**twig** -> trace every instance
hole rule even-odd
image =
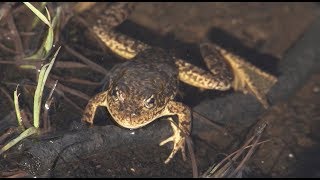
[[[93,30],[90,30],[91,28],[87,21],[88,20],[86,20],[83,18],[79,16],[77,16],[74,18],[76,21],[76,22],[86,27],[87,30],[88,28],[90,32],[94,39],[95,37],[97,40],[96,42],[98,43],[101,48],[101,49],[105,51],[106,48],[104,47],[106,47],[104,43],[102,41],[98,40],[96,36],[92,35],[95,34],[91,31]]]
[[[48,113],[50,109],[53,99],[53,97],[52,96],[57,84],[58,80],[56,80],[54,85],[51,90],[49,95],[45,103],[45,106],[43,116],[43,126],[44,132],[46,132],[50,131],[50,125]]]
[[[81,52],[85,51],[89,54],[91,55],[100,56],[106,56],[106,52],[99,50],[91,49],[87,48],[89,47],[83,46],[80,44],[76,44],[72,46],[77,49],[79,49],[77,50]]]
[[[97,86],[102,84],[99,82],[94,82],[87,80],[80,79],[76,78],[66,78],[58,76],[51,74],[51,77],[55,79],[57,79],[61,81],[74,83],[88,85],[90,85]]]
[[[0,64],[7,64],[22,65],[33,65],[37,67],[42,67],[40,66],[44,63],[43,62],[42,60],[0,60]]]
[[[64,43],[63,44],[63,45],[67,51],[78,58],[79,58],[79,60],[86,64],[93,70],[99,72],[103,74],[107,74],[109,72],[101,66],[95,63],[82,55],[74,50],[70,47]]]
[[[28,31],[26,32],[24,31],[20,31],[20,35],[23,36],[32,36],[37,35],[37,33],[32,31]]]
[[[15,47],[16,52],[21,55],[24,55],[23,49],[24,50],[22,43],[22,41],[20,37],[19,32],[18,32],[13,18],[11,13],[10,12],[7,16],[8,21],[7,21],[9,28],[12,33],[14,41]]]
[[[7,2],[3,3],[0,9],[0,23],[4,18],[5,20],[7,16],[11,10],[12,6],[17,2]]]
[[[73,11],[76,13],[80,13],[88,9],[93,7],[96,3],[97,2],[79,2],[73,7]]]
[[[32,125],[31,122],[30,124],[32,117],[31,119],[31,114],[29,110],[30,109],[25,108],[19,112],[21,112],[21,114],[22,122],[24,126],[27,129],[33,126]]]
[[[193,116],[197,118],[198,118],[204,122],[205,122],[210,125],[211,125],[215,128],[223,133],[227,133],[229,134],[226,128],[223,127],[211,121],[207,118],[199,113],[193,110],[192,113],[193,111]]]
[[[193,144],[191,138],[188,136],[186,139],[186,144],[187,142],[188,149],[190,156],[192,166],[193,178],[197,178],[198,176],[198,169],[195,156],[193,149]]]
[[[24,4],[23,6],[21,2],[21,5],[14,9],[13,9],[12,13],[13,15],[17,13],[21,13],[21,12],[26,10],[27,8]]]
[[[202,177],[227,177],[225,176],[231,168],[231,163],[235,162],[245,149],[250,148],[251,148],[245,157],[231,175],[228,175],[228,177],[234,177],[234,175],[240,171],[244,164],[249,158],[252,154],[256,146],[267,142],[271,140],[266,140],[261,142],[257,142],[259,141],[260,133],[257,138],[252,145],[248,145],[255,137],[255,135],[252,137],[239,149],[230,154],[217,164],[213,169],[209,169]],[[229,160],[229,162],[224,165],[225,160],[226,161]],[[219,169],[219,167],[223,165],[222,169]],[[215,174],[214,175],[214,176],[211,175]]]
[[[0,44],[0,48],[4,51],[9,52],[7,53],[17,54],[17,52],[13,50],[12,49],[7,47],[1,43]]]
[[[66,96],[65,96],[64,92],[69,92],[71,95],[72,93],[71,93],[68,91],[69,89],[61,84],[59,84],[59,86],[55,88],[56,92],[60,94],[60,96],[62,96],[64,100],[65,100],[73,106],[78,110],[81,112],[84,110],[81,108],[75,103]],[[79,92],[70,88],[71,91],[75,91],[76,92],[72,92],[76,94],[76,96],[80,97],[81,99],[81,96],[76,93]],[[49,83],[50,80],[48,79],[47,83],[49,84],[49,87],[53,88],[51,87],[53,87],[51,83],[50,85]],[[64,88],[67,88],[67,91],[65,91],[66,89]],[[63,87],[62,89],[60,88]]]
[[[4,144],[3,143],[9,136],[18,131],[18,130],[15,126],[14,128],[10,128],[6,130],[6,132],[2,135],[0,137],[0,144]]]
[[[67,61],[58,61],[57,63],[56,61],[55,68],[65,68],[63,69],[68,68],[74,68],[72,69],[77,68],[87,68],[89,67],[85,64],[75,62]]]
[[[74,16],[74,12],[70,9],[69,5],[64,4],[60,6],[61,8],[60,19],[58,28],[60,28],[56,31],[58,32],[55,37],[56,42],[55,40],[56,43],[59,38],[60,40],[61,33],[60,33],[68,23],[70,19]]]
[[[14,108],[14,102],[11,96],[12,95],[8,95],[10,94],[2,87],[0,87],[1,92],[9,99],[9,101],[12,105]]]
[[[230,177],[234,177],[242,168],[243,170],[244,163],[250,158],[254,151],[255,147],[256,147],[259,140],[261,136],[261,134],[259,134],[257,138],[254,142],[251,148],[244,158],[243,159],[238,166],[229,176]]]
[[[70,94],[72,94],[87,101],[91,98],[87,95],[81,92],[71,88],[65,86],[61,84],[60,84],[56,87],[56,91],[60,93],[70,104],[74,105],[77,109],[82,111],[82,109],[74,103],[68,98],[64,95],[64,92],[66,92]],[[54,84],[54,81],[49,78],[48,78],[46,86],[52,88]],[[13,86],[17,86],[17,83],[5,82],[3,82],[4,84]]]
[[[236,156],[232,157],[232,160],[234,163],[237,159],[242,153],[246,148],[245,147],[249,145],[249,144],[254,138],[255,137],[251,137],[238,151],[235,155]],[[222,174],[224,172],[226,173],[228,168],[229,170],[231,167],[231,162],[229,162],[223,166],[217,173],[218,174]],[[222,165],[227,159],[231,158],[230,154],[229,156],[220,162],[216,167],[218,170],[218,167]],[[222,177],[221,175],[220,177]]]
[[[68,92],[70,94],[74,95],[87,101],[91,99],[90,98],[89,96],[85,94],[80,91],[73,89],[63,85],[60,83],[61,84],[57,85],[57,89],[60,89],[61,91]],[[47,82],[48,82],[49,87],[52,88],[54,85],[54,81],[52,79],[48,78]]]
[[[63,95],[64,100],[65,100],[77,109],[78,111],[82,113],[83,111],[84,110],[70,99],[68,97],[64,96]]]
[[[28,174],[28,173],[22,170],[18,170],[15,172],[9,172],[4,174],[8,174],[6,175],[2,175],[6,178],[22,178],[30,174]]]

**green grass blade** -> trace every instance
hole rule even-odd
[[[50,26],[49,26],[47,35],[41,45],[39,49],[32,55],[28,57],[24,58],[24,59],[28,60],[33,59],[42,59],[46,57],[52,49],[54,41],[54,30],[56,27],[58,23],[57,23],[60,19],[61,9],[59,6],[56,11],[56,17],[55,15],[53,19],[51,22],[51,17],[46,7],[45,7],[48,18],[47,18],[50,23]],[[19,66],[22,68],[34,69],[34,67],[26,66]]]
[[[35,128],[39,128],[39,122],[41,106],[41,102],[43,89],[44,84],[43,82],[43,78],[46,70],[49,65],[48,63],[41,68],[40,72],[36,89],[34,97],[34,107],[33,111],[34,111],[33,115],[34,125]]]
[[[50,27],[48,30],[48,34],[44,45],[45,53],[48,54],[52,48],[54,39],[53,35],[54,37],[53,27]]]
[[[61,47],[59,47],[59,48],[54,55],[50,63],[47,64],[42,67],[40,71],[37,87],[35,92],[34,101],[34,126],[35,128],[39,128],[40,121],[39,119],[40,117],[41,103],[43,92],[44,86],[51,69],[58,53]]]
[[[33,30],[40,21],[40,19],[36,16],[33,21],[32,26],[32,28]],[[39,9],[37,10],[42,11],[44,9],[47,3],[48,2],[42,2]]]
[[[56,15],[53,19],[52,21],[52,25],[55,29],[57,27],[61,18],[62,8],[61,7],[57,7],[56,11]]]
[[[55,53],[50,63],[49,62],[49,66],[46,71],[44,78],[44,82],[45,82],[51,70],[55,60],[61,48],[61,45]]]
[[[39,131],[35,128],[33,127],[31,127],[29,128],[23,132],[16,138],[12,140],[7,144],[1,148],[0,153],[1,154],[6,151],[12,147],[20,141],[24,139],[33,134],[37,133]]]
[[[40,59],[44,58],[50,51],[52,49],[54,38],[54,33],[52,25],[51,27],[49,27],[47,36],[46,37],[39,49],[36,52],[36,53],[28,57],[24,58],[25,60]],[[27,67],[25,68],[34,69],[33,67],[32,67]],[[20,67],[22,67],[21,65]]]
[[[36,8],[30,3],[28,2],[24,2],[24,4],[28,7],[29,7],[30,10],[38,16],[40,20],[41,20],[50,27],[51,27],[51,23],[50,22],[47,18],[48,17],[46,17]]]
[[[36,67],[37,66],[31,65],[20,65],[19,67],[23,69],[34,69],[35,71]]]
[[[22,119],[20,111],[19,103],[18,98],[20,94],[18,96],[17,91],[19,85],[17,85],[16,90],[14,92],[14,102],[16,114],[19,127],[23,129],[21,130],[25,130],[25,128],[23,124],[22,123]]]
[[[47,15],[48,18],[47,18],[49,22],[51,22],[51,17],[49,12],[46,6],[45,8]],[[50,24],[51,24],[52,23],[50,23]]]

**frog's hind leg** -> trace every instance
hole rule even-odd
[[[126,20],[133,10],[135,6],[135,4],[131,2],[117,2],[115,3],[111,3],[101,16],[99,14],[100,19],[96,20],[92,19],[93,23],[90,27],[90,30],[102,41],[105,46],[118,55],[126,59],[131,59],[137,55],[140,52],[150,47],[146,44],[142,43],[142,42],[129,37],[123,34],[116,32],[112,29],[122,23],[125,19]]]
[[[103,6],[105,4],[97,3],[95,5],[98,10],[96,12],[92,12],[96,14],[97,15],[93,16],[94,18],[99,17],[98,19],[92,19],[91,17],[90,22],[87,22],[92,26],[96,26],[103,29],[106,31],[110,30],[121,24],[124,20],[125,21],[134,9],[135,7],[135,3],[131,2],[113,2],[107,4],[107,7]]]
[[[211,43],[205,42],[200,45],[201,52],[207,66],[213,74],[221,74],[221,77],[225,77],[230,78],[231,74],[235,74],[233,76],[232,87],[236,90],[242,91],[244,93],[250,93],[256,97],[265,108],[269,106],[266,95],[272,86],[277,82],[277,78],[265,72],[254,66],[240,57],[225,50],[217,45]],[[232,68],[227,72],[227,65]]]
[[[148,45],[142,42],[120,33],[118,33],[112,30],[106,31],[98,27],[93,27],[93,31],[99,38],[104,44],[104,45],[119,56],[129,60],[133,58],[139,53],[151,47],[148,46]]]
[[[233,74],[231,68],[229,64],[220,53],[216,49],[211,47],[206,44],[201,44],[200,49],[205,62],[211,73],[206,71],[187,62],[181,59],[176,59],[176,63],[179,69],[179,76],[180,80],[186,83],[199,88],[203,89],[226,90],[230,89],[232,84],[233,78]]]

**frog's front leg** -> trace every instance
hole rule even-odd
[[[171,141],[173,141],[173,147],[172,151],[169,156],[165,161],[166,164],[170,162],[170,161],[178,151],[179,150],[181,149],[182,155],[184,160],[186,159],[185,150],[185,145],[186,137],[190,135],[191,127],[191,110],[185,105],[179,102],[176,102],[173,101],[169,102],[165,110],[164,109],[163,115],[177,115],[178,119],[178,125],[173,121],[171,117],[170,118],[170,123],[173,130],[173,135],[167,139],[161,142],[160,145],[161,146]]]
[[[81,121],[89,123],[91,125],[93,125],[93,121],[95,116],[96,109],[100,106],[104,106],[107,107],[107,91],[100,93],[95,96],[91,99],[89,101],[84,111],[83,116]]]

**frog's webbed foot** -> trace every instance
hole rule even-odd
[[[165,164],[169,163],[170,161],[179,150],[181,149],[182,155],[184,161],[186,160],[185,147],[185,138],[183,135],[182,137],[180,131],[175,123],[170,120],[170,123],[173,131],[173,135],[165,140],[162,141],[159,145],[161,146],[167,143],[172,141],[173,143],[173,148],[169,156],[165,161]]]
[[[170,161],[179,150],[181,150],[183,158],[183,160],[186,160],[185,147],[185,145],[186,137],[189,136],[191,129],[191,110],[186,106],[181,103],[172,101],[170,102],[169,102],[167,107],[163,114],[164,115],[177,115],[178,119],[178,125],[173,121],[171,117],[169,117],[170,123],[173,131],[173,135],[160,143],[159,145],[161,146],[169,142],[173,142],[173,148],[169,156],[165,161],[165,164],[169,163]]]
[[[269,106],[268,102],[266,98],[266,95],[272,86],[277,82],[277,78],[263,71],[236,55],[229,52],[214,44],[208,43],[201,44],[201,49],[205,48],[207,52],[206,53],[202,53],[206,61],[208,68],[211,69],[212,65],[211,66],[210,61],[206,60],[206,55],[211,53],[211,56],[215,57],[219,57],[230,65],[234,75],[232,85],[233,88],[244,93],[250,93],[258,99],[262,105],[266,108]],[[210,70],[214,73],[215,70]]]

